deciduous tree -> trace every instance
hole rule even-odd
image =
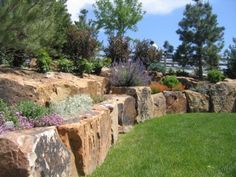
[[[120,36],[124,36],[125,33],[129,30],[136,31],[137,27],[136,26],[137,23],[142,19],[145,12],[142,9],[142,3],[139,2],[139,0],[113,0],[115,1],[107,0],[97,0],[95,4],[94,5],[95,10],[94,11],[96,18],[96,23],[98,24],[98,28],[104,28],[107,34],[115,36],[115,37]]]

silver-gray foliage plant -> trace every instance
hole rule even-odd
[[[55,113],[59,114],[61,116],[65,118],[63,119],[68,119],[72,118],[77,117],[82,114],[86,112],[91,110],[92,105],[93,101],[91,97],[88,95],[83,94],[79,95],[76,95],[72,97],[69,97],[66,99],[57,103],[54,103],[50,106],[50,110]]]

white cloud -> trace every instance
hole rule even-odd
[[[186,4],[191,2],[191,0],[142,0],[144,11],[145,9],[147,13],[152,14],[168,14],[177,9],[185,6]]]
[[[183,7],[188,3],[192,1],[190,0],[141,0],[139,1],[143,3],[143,7],[145,11],[149,14],[168,14],[177,9]],[[76,19],[80,10],[83,8],[89,7],[90,6],[96,1],[94,0],[68,0],[67,4],[69,12],[72,14],[72,19]]]
[[[68,0],[67,3],[67,7],[69,12],[72,16],[73,21],[74,20],[78,19],[78,15],[81,9],[91,6],[95,1],[96,0]]]

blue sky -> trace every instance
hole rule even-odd
[[[138,24],[138,32],[128,32],[128,35],[133,38],[144,39],[153,39],[161,48],[165,40],[167,40],[176,47],[180,44],[179,38],[175,31],[178,29],[178,22],[182,19],[183,15],[184,8],[187,3],[191,2],[191,0],[139,0],[143,2],[144,10],[147,12],[142,20]],[[236,0],[209,0],[213,7],[213,13],[217,14],[218,18],[219,25],[225,27],[225,33],[224,37],[225,41],[225,49],[232,43],[232,38],[236,36]],[[89,10],[89,14],[90,18],[93,18],[92,7],[94,0],[68,0],[68,7],[69,11],[72,15],[72,19],[75,20],[77,17],[80,9],[85,8]],[[106,39],[105,35],[101,32],[98,38],[106,43]]]

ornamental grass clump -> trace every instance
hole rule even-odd
[[[62,101],[57,103],[53,103],[50,107],[50,111],[55,113],[61,116],[66,119],[73,118],[79,116],[79,115],[91,110],[92,105],[93,101],[90,96],[86,95],[76,95],[72,97],[70,97]]]
[[[112,71],[110,80],[112,85],[115,86],[120,87],[125,86],[123,87],[130,86],[145,86],[149,84],[151,80],[151,79],[148,75],[148,74],[145,70],[145,68],[141,61],[137,61],[133,62],[129,61],[128,62],[124,62],[114,63],[112,67]]]

